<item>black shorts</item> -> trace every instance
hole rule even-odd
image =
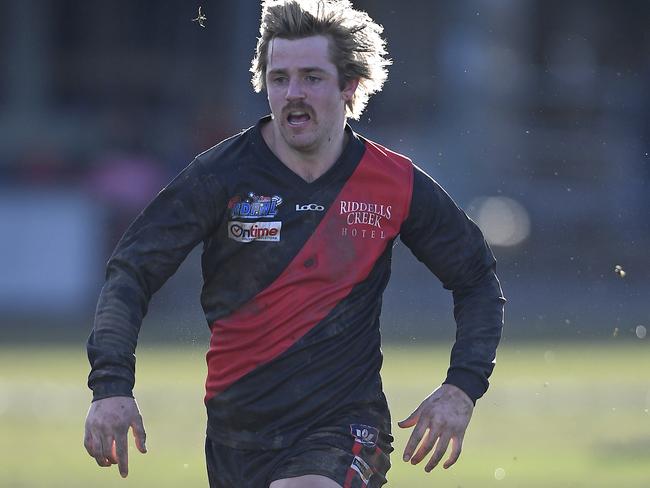
[[[268,488],[272,481],[306,475],[322,475],[335,481],[345,488],[376,488],[386,484],[386,474],[390,467],[389,455],[392,450],[393,437],[371,426],[359,424],[353,424],[334,428],[324,428],[313,430],[293,445],[280,450],[241,450],[225,446],[206,438],[206,461],[210,488]]]

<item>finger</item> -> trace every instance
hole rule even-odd
[[[97,441],[96,451],[94,457],[98,465],[102,467],[108,467],[112,464],[108,458],[104,455],[103,450],[103,443],[102,438],[98,436],[94,438],[98,440]]]
[[[125,434],[117,437],[114,444],[115,448],[115,455],[118,462],[118,466],[120,474],[123,478],[126,478],[128,474],[128,446],[127,435]]]
[[[84,446],[88,453],[91,457],[95,457],[95,455],[93,439],[92,435],[90,431],[86,429],[85,431],[84,440]]]
[[[100,455],[96,456],[95,457],[96,463],[101,467],[110,467],[112,464],[107,458],[103,457]]]
[[[417,464],[432,450],[435,443],[439,436],[439,433],[429,430],[424,436],[420,447],[416,453],[411,460],[411,464]]]
[[[442,434],[438,440],[436,447],[433,454],[431,458],[425,467],[425,471],[429,472],[436,467],[442,458],[448,447],[450,440],[450,436],[447,434]]]
[[[142,419],[139,415],[138,417],[131,426],[132,428],[136,446],[139,451],[143,454],[147,452],[146,443],[146,434]]]
[[[418,422],[415,427],[408,441],[404,451],[403,458],[404,461],[409,461],[413,453],[420,442],[426,431],[427,427],[426,422]]]
[[[462,446],[463,438],[461,436],[452,438],[452,450],[449,457],[445,462],[443,466],[444,469],[447,469],[453,465],[458,459],[460,455],[462,450]]]
[[[419,407],[414,411],[405,419],[399,422],[398,421],[398,426],[402,428],[408,428],[413,426],[416,425],[419,419],[420,415],[420,409]]]
[[[100,441],[101,447],[100,456],[108,460],[110,464],[116,464],[117,460],[115,458],[113,452],[113,438],[114,437],[110,436],[100,437]]]

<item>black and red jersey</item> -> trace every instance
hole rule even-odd
[[[379,325],[382,295],[389,279],[392,245],[398,236],[453,294],[457,332],[446,382],[459,386],[475,401],[486,391],[502,326],[504,301],[495,272],[495,260],[478,227],[459,209],[440,186],[405,157],[361,137],[347,127],[347,143],[339,160],[323,175],[309,184],[289,169],[267,148],[259,128],[267,119],[201,154],[156,197],[128,229],[108,262],[106,280],[99,298],[93,331],[87,345],[92,369],[88,381],[96,399],[119,395],[133,395],[136,338],[150,299],[197,244],[203,242],[202,265],[204,283],[200,300],[212,333],[207,359],[208,370],[205,401],[208,413],[208,435],[217,442],[240,448],[279,448],[290,444],[311,427],[335,417],[378,426],[390,433],[390,420],[379,374],[382,362]]]

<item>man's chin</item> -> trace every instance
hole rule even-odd
[[[295,150],[303,152],[307,152],[313,149],[315,145],[316,141],[313,135],[304,133],[300,134],[294,134],[290,133],[285,135],[284,139],[287,145],[291,148]]]

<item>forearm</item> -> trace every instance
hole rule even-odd
[[[135,378],[135,352],[140,325],[145,314],[149,298],[135,280],[129,277],[127,272],[111,261],[109,267],[108,278],[100,294],[93,329],[87,343],[87,350],[91,368],[88,385],[93,391],[93,400],[119,395],[131,396]]]
[[[488,380],[493,370],[496,356],[496,350],[500,340],[503,324],[503,312],[505,300],[494,271],[490,270],[480,281],[471,287],[454,290],[454,314],[457,324],[456,340],[451,353],[450,367],[445,382],[457,386],[463,390],[474,402],[484,394],[489,385]]]
[[[112,396],[131,396],[135,378],[135,351],[140,327],[152,296],[177,269],[180,264],[194,247],[213,232],[221,216],[219,209],[225,207],[225,196],[217,182],[206,171],[199,160],[195,160],[156,197],[131,225],[117,246],[107,265],[106,280],[99,297],[93,328],[87,346],[91,368],[88,384],[93,391],[95,400]]]

